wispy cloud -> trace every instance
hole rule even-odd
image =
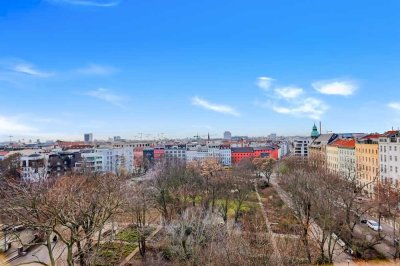
[[[273,93],[268,93],[266,102],[262,103],[256,102],[255,104],[261,107],[270,109],[277,113],[290,115],[298,117],[305,117],[313,119],[320,119],[325,113],[329,108],[329,106],[319,99],[314,97],[307,96],[307,93],[303,88],[295,86],[286,86],[282,87],[277,87],[273,89]],[[265,79],[257,78],[261,84],[259,87],[265,90],[269,90],[273,87],[271,83],[273,79],[264,77]]]
[[[304,92],[304,90],[303,89],[298,87],[289,86],[287,87],[276,88],[275,91],[278,96],[285,99],[292,99],[297,98],[303,94]]]
[[[15,72],[32,76],[44,78],[49,77],[53,75],[53,73],[42,71],[37,69],[34,65],[27,63],[18,63],[11,67],[10,71],[11,70]]]
[[[100,88],[95,90],[89,91],[85,95],[96,98],[109,103],[115,105],[115,106],[124,107],[123,102],[123,97],[119,96],[108,90],[103,88]]]
[[[28,134],[32,132],[36,131],[36,129],[21,122],[20,122],[18,118],[2,116],[0,114],[0,132],[4,132],[6,134]]]
[[[275,112],[283,114],[287,114],[299,117],[308,117],[312,119],[320,119],[321,117],[329,108],[325,103],[318,99],[309,97],[311,98],[306,98],[295,102],[289,103],[289,106],[273,105],[272,108]]]
[[[256,81],[257,86],[264,90],[269,90],[272,85],[272,83],[274,80],[273,78],[267,77],[263,76],[265,77],[261,77],[257,78],[257,83]]]
[[[49,2],[56,3],[60,3],[83,6],[103,7],[105,7],[104,8],[117,6],[120,2],[120,1],[100,0],[48,0]]]
[[[393,109],[397,111],[400,111],[400,102],[392,102],[388,104],[388,107]]]
[[[220,113],[225,114],[236,116],[240,116],[240,113],[236,111],[233,107],[226,105],[212,103],[208,101],[198,97],[193,97],[192,100],[192,104],[196,106],[199,106],[205,109]]]
[[[350,96],[351,95],[358,89],[358,85],[354,81],[350,80],[325,80],[323,81],[319,81],[312,83],[312,85],[316,91],[323,94],[330,95]]]
[[[86,75],[109,75],[114,73],[118,70],[116,68],[109,66],[100,65],[96,64],[91,64],[86,67],[78,69],[77,70],[78,73]]]

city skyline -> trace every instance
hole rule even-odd
[[[400,91],[396,88],[399,83],[400,21],[396,12],[400,6],[399,1],[388,1],[380,5],[370,1],[338,1],[334,3],[281,1],[277,2],[259,1],[246,2],[240,1],[203,1],[199,4],[180,1],[164,2],[74,0],[39,0],[13,1],[7,0],[0,6],[0,52],[0,141],[8,141],[11,134],[16,139],[81,139],[84,133],[92,132],[97,139],[118,136],[129,139],[141,133],[163,134],[170,138],[181,138],[209,132],[221,136],[226,129],[234,135],[260,136],[275,133],[279,135],[310,135],[313,123],[323,122],[323,132],[382,132],[400,126]]]

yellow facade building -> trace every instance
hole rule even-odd
[[[360,183],[364,186],[364,194],[372,198],[374,194],[374,187],[378,184],[379,180],[379,146],[378,142],[380,134],[371,134],[357,140],[356,145],[356,160],[357,178]]]

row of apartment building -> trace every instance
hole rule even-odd
[[[154,148],[146,146],[138,146],[130,144],[118,145],[118,147],[110,147],[94,148],[90,146],[82,146],[78,143],[65,143],[65,142],[55,148],[49,149],[23,150],[8,153],[20,153],[20,174],[23,179],[35,180],[45,177],[53,177],[60,176],[68,172],[80,169],[85,169],[96,172],[111,172],[115,173],[119,171],[134,172],[142,169],[160,160],[180,160],[188,162],[195,161],[199,161],[209,158],[214,158],[219,160],[221,164],[228,167],[241,161],[246,158],[250,159],[258,157],[272,157],[276,159],[281,158],[287,154],[288,150],[286,142],[275,144],[253,145],[256,147],[230,147],[230,145],[210,142],[205,144],[194,143],[162,145]],[[7,157],[7,152],[3,152],[2,158]]]
[[[375,186],[380,182],[388,182],[398,189],[400,177],[400,131],[389,131],[382,134],[375,133],[373,134],[363,134],[359,133],[345,134],[322,134],[312,139],[308,147],[308,156],[314,158],[318,158],[324,162],[329,170],[338,173],[347,178],[355,179],[365,186],[365,194],[371,197],[374,195]]]

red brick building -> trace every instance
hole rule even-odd
[[[271,157],[277,160],[278,158],[278,149],[274,147],[270,146],[272,147],[260,147],[254,148],[250,147],[232,148],[231,147],[232,164],[236,164],[240,162],[241,160],[245,159],[249,159],[262,157],[263,158],[267,157]]]
[[[157,161],[163,159],[165,156],[165,149],[163,148],[154,148],[154,160]]]

